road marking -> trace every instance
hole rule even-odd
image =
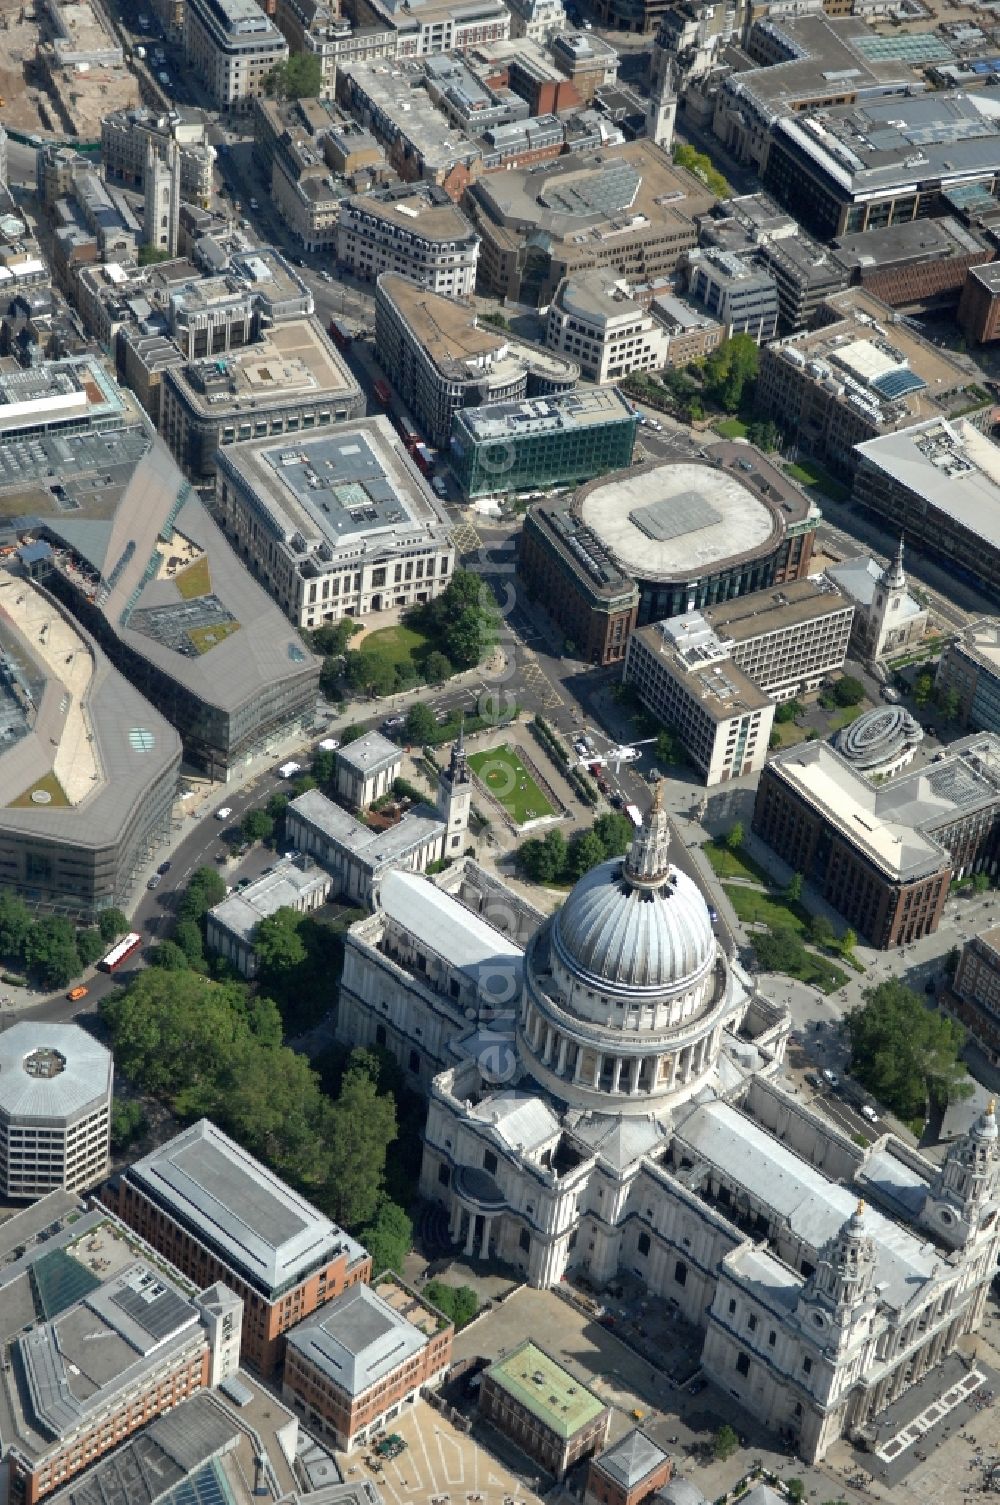
[[[476,552],[482,547],[482,539],[480,534],[470,522],[462,522],[452,531],[452,540],[458,552],[462,554]]]
[[[558,694],[545,674],[536,662],[529,662],[523,670],[521,676],[523,683],[540,697],[544,709],[553,709],[563,704],[563,698]]]

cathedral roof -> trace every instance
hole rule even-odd
[[[513,1149],[529,1152],[546,1143],[560,1132],[560,1123],[542,1098],[513,1092],[490,1096],[472,1110],[472,1116],[492,1126],[500,1137]]]
[[[647,991],[654,994],[673,989],[704,970],[716,953],[717,945],[705,899],[692,879],[668,862],[669,831],[666,816],[657,798],[642,830],[637,832],[628,856],[598,865],[578,882],[553,922],[553,939],[556,951],[566,968],[599,989]]]

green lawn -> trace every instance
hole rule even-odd
[[[49,771],[40,778],[21,794],[7,803],[9,808],[40,808],[44,805],[50,807],[68,807],[70,802],[54,771]],[[48,800],[33,801],[32,796],[35,791],[48,795]]]
[[[714,871],[721,878],[738,877],[766,884],[771,881],[768,874],[744,851],[733,852],[723,843],[709,841],[704,844],[703,851]]]
[[[553,808],[511,747],[505,745],[473,754],[467,759],[474,772],[520,826],[530,820],[555,814]]]
[[[211,593],[212,585],[208,557],[203,555],[175,575],[175,583],[182,598],[186,600],[194,599]]]
[[[834,992],[848,981],[847,975],[841,968],[824,956],[807,950],[803,954],[803,965],[792,974],[805,983],[819,987],[825,994]]]
[[[425,635],[409,626],[401,625],[379,629],[366,635],[357,646],[360,651],[377,653],[395,666],[407,663],[419,664],[430,650],[431,644]]]
[[[712,426],[716,433],[725,439],[746,438],[747,425],[737,418],[728,418],[713,422]]]
[[[757,890],[724,883],[723,888],[740,920],[746,923],[761,922],[768,926],[790,929],[801,937],[805,932],[809,916],[801,906],[782,899],[780,895],[768,895]]]
[[[805,740],[807,728],[800,725],[794,721],[781,723],[775,722],[772,729],[780,736],[780,748],[792,747]]]
[[[801,459],[798,463],[784,465],[786,472],[794,479],[804,486],[812,486],[828,495],[834,501],[844,501],[850,496],[850,488],[830,474],[822,465],[812,459]]]

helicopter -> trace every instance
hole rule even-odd
[[[616,773],[620,772],[621,765],[638,761],[641,756],[639,749],[643,746],[656,742],[655,738],[643,739],[632,744],[617,745],[596,728],[588,727],[587,732],[608,744],[607,750],[604,754],[581,751],[584,742],[579,738],[576,745],[580,766],[591,770],[596,766],[613,767]]]

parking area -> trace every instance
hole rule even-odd
[[[406,1409],[392,1424],[392,1431],[401,1436],[408,1446],[397,1458],[384,1462],[377,1471],[364,1462],[364,1453],[336,1456],[345,1480],[372,1479],[384,1500],[400,1505],[496,1505],[537,1505],[538,1496],[529,1488],[531,1461],[525,1455],[523,1476],[425,1402],[420,1402]]]

